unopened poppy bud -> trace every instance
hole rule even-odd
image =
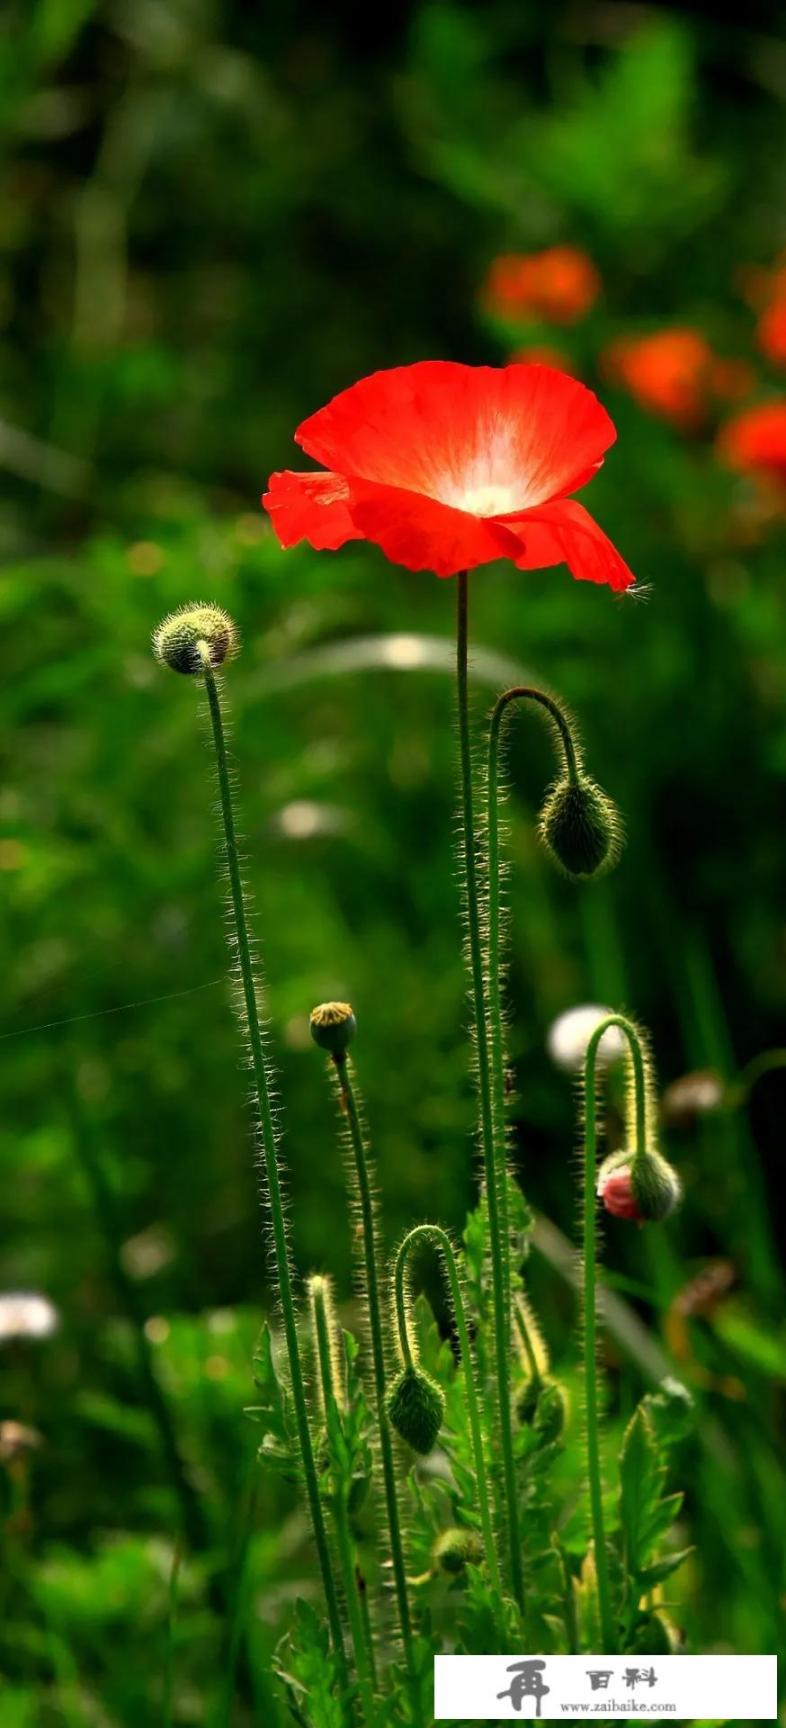
[[[432,1452],[442,1424],[444,1413],[444,1396],[438,1384],[420,1368],[408,1366],[401,1373],[389,1392],[387,1405],[390,1422],[400,1436],[416,1452],[424,1456]]]
[[[574,879],[590,878],[616,862],[620,845],[620,822],[614,805],[595,783],[582,774],[577,780],[565,779],[558,781],[549,794],[540,815],[539,830],[543,842],[564,873]]]
[[[343,1059],[356,1031],[356,1020],[350,1004],[339,1002],[328,1002],[314,1008],[310,1016],[310,1029],[312,1038],[317,1045],[338,1060]]]
[[[215,669],[236,652],[238,645],[237,629],[233,621],[225,611],[216,605],[197,604],[184,607],[163,620],[153,635],[153,652],[160,663],[181,674],[198,675],[204,673],[206,657],[210,666]]]
[[[598,1177],[597,1192],[606,1210],[615,1216],[640,1222],[661,1221],[670,1215],[681,1199],[681,1186],[677,1174],[660,1154],[646,1151],[636,1156],[628,1152],[613,1154],[603,1162]]]
[[[456,1527],[443,1531],[435,1543],[432,1558],[435,1566],[448,1575],[457,1576],[463,1572],[468,1564],[478,1565],[482,1562],[484,1554],[482,1541],[478,1533],[466,1528]]]

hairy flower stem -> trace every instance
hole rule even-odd
[[[359,1588],[349,1516],[347,1487],[339,1483],[331,1500],[337,1548],[364,1719],[369,1728],[374,1728],[376,1713],[373,1689],[373,1645],[367,1637],[371,1627],[364,1617]],[[322,1401],[327,1422],[332,1408],[339,1405],[330,1335],[330,1324],[324,1280],[314,1278],[310,1286],[314,1339]]]
[[[221,705],[216,680],[206,648],[203,654],[203,673],[215,750],[231,905],[259,1119],[259,1126],[290,1375],[296,1425],[308,1501],[326,1603],[330,1632],[342,1685],[349,1681],[337,1592],[321,1500],[309,1426],[295,1310],[266,1058],[263,1043],[241,872]]]
[[[449,1235],[442,1227],[431,1224],[422,1224],[410,1231],[401,1244],[396,1257],[394,1273],[394,1288],[397,1328],[402,1356],[406,1367],[416,1366],[408,1326],[408,1297],[406,1277],[411,1252],[422,1242],[436,1246],[445,1270],[454,1314],[465,1383],[467,1406],[475,1465],[477,1496],[485,1554],[490,1576],[497,1591],[501,1592],[502,1587],[493,1529],[491,1505],[475,1376],[463,1297],[455,1253]]]
[[[473,809],[473,775],[470,736],[468,685],[468,574],[462,571],[457,578],[457,687],[463,834],[463,881],[474,1016],[481,1139],[484,1163],[490,1239],[496,1365],[504,1491],[507,1516],[509,1560],[514,1593],[521,1611],[524,1605],[524,1585],[518,1523],[508,1356],[510,1329],[506,1300],[508,1245],[503,1239],[503,1220],[500,1215],[500,1193],[506,1182],[505,1158],[500,1171],[494,1127],[478,882],[478,872]]]
[[[367,1153],[347,1057],[345,1053],[332,1058],[339,1085],[341,1104],[345,1114],[356,1175],[361,1218],[362,1247],[376,1407],[393,1576],[401,1639],[410,1687],[415,1723],[422,1723],[413,1642],[413,1634],[409,1603],[397,1493],[393,1445],[386,1401],[386,1372],[381,1303],[376,1251],[374,1206]]]
[[[587,1461],[600,1619],[604,1653],[615,1653],[616,1639],[612,1610],[603,1513],[597,1378],[597,1318],[596,1295],[597,1228],[597,1054],[604,1032],[616,1026],[627,1039],[632,1063],[636,1145],[639,1150],[646,1146],[648,1105],[646,1064],[641,1040],[635,1026],[623,1016],[613,1015],[603,1020],[593,1033],[587,1048],[585,1062],[584,1133],[583,1302],[583,1340]]]
[[[502,726],[510,705],[517,701],[532,701],[544,709],[556,728],[564,751],[566,775],[572,785],[578,782],[578,762],[575,744],[567,717],[555,700],[535,687],[516,686],[501,694],[493,709],[489,729],[486,783],[488,930],[488,998],[491,1056],[493,1118],[496,1143],[496,1163],[502,1174],[499,1190],[500,1217],[504,1259],[505,1313],[510,1314],[510,1236],[508,1219],[504,1027],[501,993],[501,881],[499,829],[500,777],[499,763]]]

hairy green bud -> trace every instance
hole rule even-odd
[[[339,1002],[328,1002],[313,1008],[310,1017],[310,1030],[312,1038],[317,1045],[337,1059],[343,1059],[356,1031],[356,1020],[350,1004]]]
[[[438,1384],[420,1368],[410,1366],[403,1369],[390,1390],[387,1401],[388,1416],[393,1427],[403,1440],[416,1452],[425,1456],[431,1452],[436,1442],[444,1416],[444,1396]]]
[[[237,652],[238,638],[235,624],[226,612],[218,606],[206,604],[195,604],[184,607],[164,619],[153,634],[153,652],[160,663],[181,674],[199,675],[205,672],[205,655],[211,667],[215,669]]]
[[[542,841],[563,872],[572,879],[590,878],[613,866],[619,854],[620,844],[620,822],[614,804],[594,782],[582,774],[577,780],[561,779],[552,788],[541,811],[539,830]]]
[[[455,1527],[446,1530],[440,1534],[433,1548],[432,1556],[435,1567],[453,1577],[460,1575],[468,1564],[480,1565],[484,1556],[483,1543],[478,1533],[467,1528]]]

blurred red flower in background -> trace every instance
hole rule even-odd
[[[786,486],[786,399],[781,398],[749,408],[725,424],[720,430],[717,440],[717,450],[722,459],[734,469],[777,482],[781,486]]]
[[[745,361],[717,357],[702,332],[691,327],[672,327],[639,337],[621,337],[612,342],[601,357],[601,368],[610,380],[625,387],[642,407],[684,430],[693,430],[702,424],[714,398],[733,399],[745,394],[753,386],[754,374]]]
[[[585,252],[574,246],[560,245],[535,254],[506,254],[495,259],[489,269],[483,295],[489,310],[502,317],[535,319],[557,324],[571,324],[582,318],[597,300],[601,287],[601,280],[595,265]]]
[[[329,466],[324,472],[273,474],[263,500],[279,540],[285,548],[306,539],[315,549],[336,549],[349,540],[370,540],[394,563],[446,577],[503,557],[528,570],[566,563],[574,577],[624,590],[634,582],[634,575],[584,507],[569,496],[592,479],[617,434],[608,415],[592,392],[569,376],[542,365],[512,365],[500,368],[425,361],[373,374],[344,391],[299,426],[295,439],[311,456]]]

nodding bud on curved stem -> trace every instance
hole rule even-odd
[[[630,1055],[626,1120],[627,1146],[607,1156],[597,1174],[596,1191],[606,1210],[612,1215],[641,1223],[661,1221],[670,1215],[681,1199],[681,1185],[677,1174],[655,1146],[654,1084],[651,1059],[645,1038],[632,1021],[619,1015],[609,1017],[597,1027],[588,1045],[586,1061],[587,1108],[595,1109],[595,1074],[598,1064],[598,1047],[605,1031],[610,1027],[617,1027],[627,1041]]]
[[[221,608],[213,604],[196,603],[183,607],[163,620],[152,636],[154,655],[160,663],[181,674],[196,676],[204,674],[206,661],[214,670],[237,652],[238,636],[234,620]]]
[[[583,880],[608,870],[616,863],[621,848],[622,828],[620,817],[612,801],[585,772],[575,723],[564,704],[548,693],[534,686],[515,686],[500,695],[492,713],[489,736],[488,784],[490,821],[496,822],[496,803],[498,795],[499,749],[502,724],[509,708],[514,702],[527,701],[536,704],[547,716],[560,760],[560,772],[546,799],[540,814],[538,828],[541,840],[560,869],[571,879]]]
[[[434,1393],[438,1394],[439,1418],[430,1446],[416,1446],[416,1450],[429,1451],[441,1424],[445,1399],[440,1388],[419,1366],[410,1315],[409,1274],[410,1255],[417,1246],[426,1243],[436,1248],[448,1283],[465,1383],[467,1408],[475,1469],[477,1498],[484,1553],[493,1586],[500,1592],[502,1587],[492,1519],[487,1468],[476,1383],[464,1302],[456,1255],[449,1235],[440,1225],[422,1224],[409,1232],[399,1247],[394,1264],[393,1287],[396,1331],[404,1367],[390,1393],[388,1406],[391,1422],[411,1445],[414,1424],[408,1418],[416,1399],[419,1406],[418,1419],[422,1425],[423,1412]],[[442,1553],[436,1556],[438,1564],[445,1570],[461,1570],[471,1556],[466,1550],[461,1565],[448,1566]],[[462,1538],[475,1533],[461,1531]],[[409,1407],[402,1423],[401,1418],[408,1403]],[[436,1417],[436,1401],[431,1410]],[[411,1395],[417,1383],[416,1398]],[[402,1395],[405,1385],[408,1389],[406,1396]]]

